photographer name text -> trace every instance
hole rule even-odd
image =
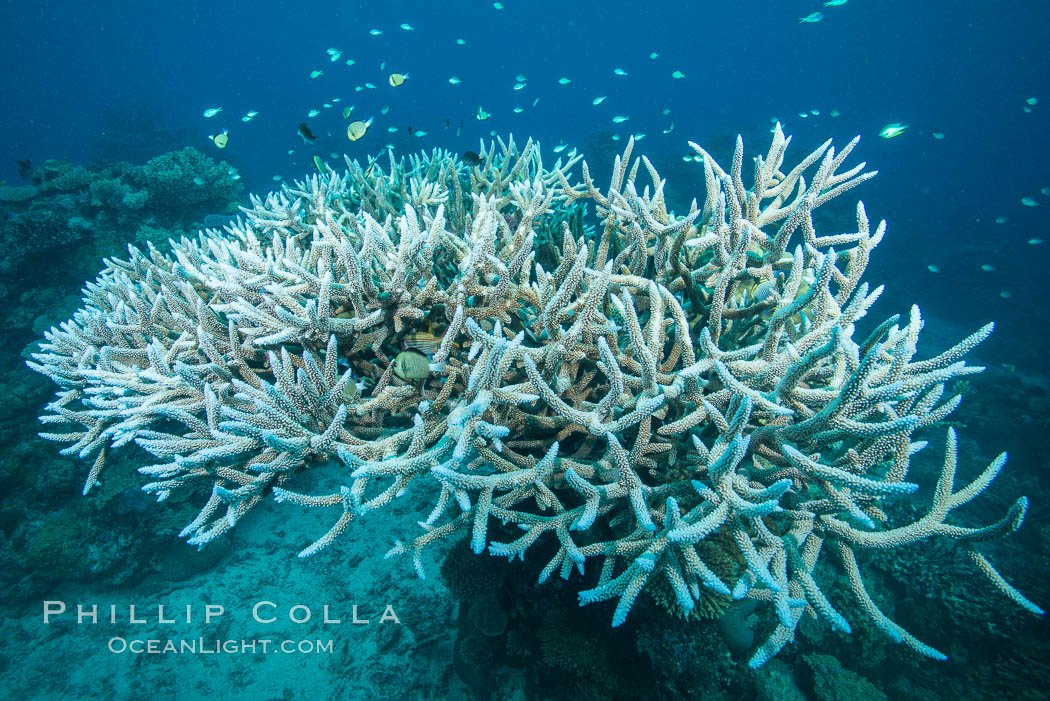
[[[60,600],[43,601],[43,624],[50,624],[57,621],[75,620],[75,624],[155,624],[198,623],[211,624],[220,621],[227,613],[226,606],[212,603],[177,605],[107,605],[76,603],[75,607]],[[392,604],[381,607],[360,607],[356,604],[349,606],[349,611],[335,611],[326,603],[319,608],[301,604],[295,604],[287,607],[268,600],[254,602],[250,609],[250,617],[259,624],[271,624],[286,621],[296,624],[304,624],[314,620],[326,625],[340,625],[344,623],[353,625],[388,624],[401,624]]]

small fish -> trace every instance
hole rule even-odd
[[[520,113],[524,111],[524,108],[523,108],[519,106],[515,106],[513,109],[514,114],[515,113]]]
[[[558,80],[559,84],[564,85],[571,83],[571,79],[563,77]]]
[[[315,79],[323,75],[323,71],[321,70],[313,70],[310,74],[311,79]]]
[[[513,89],[516,91],[520,90],[526,87],[526,83],[522,82],[521,82],[514,84]]]
[[[471,167],[477,166],[481,164],[481,158],[479,154],[473,151],[467,151],[462,154],[461,158],[462,162]]]
[[[500,10],[504,9],[504,6],[499,2],[493,2],[493,6],[495,10]]]
[[[678,70],[676,70],[671,74],[673,79],[681,79],[686,77],[686,75],[682,72]]]
[[[308,113],[308,118],[312,118],[318,116],[320,113],[320,111],[315,109],[311,109]]]
[[[602,96],[595,98],[592,102],[592,104],[596,106],[597,105],[601,104],[606,98],[606,96]]]
[[[475,118],[480,121],[489,119],[491,117],[491,113],[487,112],[483,109],[481,105],[478,105],[476,109],[474,114]]]
[[[341,56],[341,52],[337,52],[335,53],[330,55],[330,62],[334,62],[338,61]]]
[[[307,143],[315,141],[317,138],[312,132],[306,123],[302,123],[299,125],[298,132],[303,139]]]
[[[391,126],[387,128],[388,133],[393,133],[398,131],[398,127],[394,126]]]
[[[927,268],[931,273],[939,273],[941,269],[940,269],[939,265],[931,264],[927,266]]]
[[[347,382],[343,389],[342,396],[344,403],[348,403],[356,401],[360,396],[361,392],[368,387],[363,382],[356,380],[356,377],[352,374],[351,376],[355,381]],[[340,363],[341,365],[345,359],[340,359]]]
[[[829,0],[824,3],[825,6],[841,6],[847,3],[849,0]]]
[[[995,218],[995,220],[994,220],[996,224],[1004,224],[1008,222],[1008,218],[1005,216],[1000,216]]]
[[[462,120],[461,120],[457,129],[456,137],[457,135],[457,137],[461,135],[463,130],[464,124]]]
[[[389,75],[388,82],[391,87],[398,87],[404,84],[404,83],[409,77],[408,73],[403,73],[393,73]]]
[[[1029,106],[1024,106],[1022,110],[1026,113],[1032,113],[1032,108]]]
[[[405,31],[413,31],[414,27],[407,23],[402,23],[400,26],[401,29]]]
[[[1038,103],[1038,99],[1035,97],[1030,97],[1025,100],[1026,104],[1030,106],[1034,106]]]
[[[665,116],[669,115],[671,110],[668,108],[664,108],[661,112],[662,115]]]
[[[1035,207],[1040,205],[1034,198],[1030,197],[1025,197],[1020,200],[1022,205],[1029,207]]]
[[[629,117],[625,116],[621,116],[619,115],[613,117],[612,120],[615,123],[621,123],[625,122],[629,120]]]
[[[415,350],[420,352],[427,356],[429,360],[440,347],[442,340],[442,336],[437,336],[432,333],[432,327],[423,332],[415,332],[406,336],[402,339],[401,346],[403,350]]]
[[[539,97],[535,98],[531,105],[534,107],[539,103],[540,99]]]
[[[820,22],[824,17],[823,13],[818,11],[804,17],[799,18],[799,23],[813,23]]]
[[[427,135],[428,133],[427,131],[423,130],[417,130],[414,132],[414,136],[418,137],[422,137]]]
[[[1003,362],[1002,367],[1009,372],[1015,372],[1017,367],[1013,364],[1008,363],[1004,363]]]
[[[356,141],[362,138],[366,133],[373,120],[371,117],[365,121],[358,120],[350,123],[347,128],[347,138],[351,141]]]
[[[634,134],[634,137],[635,141],[639,141],[645,138],[646,134],[641,132]]]
[[[390,110],[390,106],[388,105],[383,105],[380,111],[382,115],[383,115],[387,114]]]
[[[567,144],[560,144],[552,149],[554,153],[559,153],[563,151],[567,148]]]
[[[464,45],[467,43],[462,38],[458,38],[456,41],[457,45]]]
[[[841,114],[839,110],[837,109],[834,109],[830,110],[829,115],[832,117],[837,117]]]
[[[333,107],[334,106],[330,103],[326,103],[328,102],[322,104],[323,108],[329,109]]]
[[[930,133],[934,139],[941,140],[945,139],[945,135],[943,131],[935,130]]]
[[[391,367],[394,374],[404,381],[410,381],[427,378],[430,374],[430,359],[423,353],[414,349],[409,349],[401,352],[395,357]]]
[[[387,144],[384,148],[384,150],[382,150],[370,159],[364,171],[364,176],[368,176],[370,172],[384,152],[388,151],[393,148],[391,144]],[[336,154],[333,154],[333,157],[336,157]]]
[[[343,109],[342,115],[344,119],[349,119],[349,118],[354,110],[355,106],[348,106]]]
[[[241,119],[242,122],[250,122],[258,115],[258,111],[248,111]]]
[[[375,36],[379,36],[383,34],[383,31],[378,29],[371,29],[369,32],[370,35]]]
[[[910,125],[900,123],[892,123],[883,127],[878,134],[881,138],[888,139],[898,136],[904,132]]]
[[[1026,242],[1030,245],[1039,245],[1045,242],[1043,239],[1036,238],[1032,238]]]
[[[674,122],[672,121],[669,126],[669,127],[664,129],[663,132],[665,134],[670,134],[674,129]]]
[[[327,168],[320,156],[316,155],[313,158],[313,162],[318,172],[322,173],[326,172]]]
[[[652,60],[658,58],[659,54],[655,51],[650,53],[649,58]]]
[[[816,109],[812,109],[810,112],[810,114],[814,116],[818,116],[820,115],[820,111]]]
[[[455,76],[453,76],[448,79],[449,83],[453,85],[457,85],[461,83],[462,81],[461,79]]]
[[[205,180],[199,177],[193,177],[193,182],[195,185],[202,186],[206,184]]]
[[[1050,196],[1050,187],[1044,187],[1039,191],[1045,196]]]
[[[223,149],[227,146],[228,140],[228,129],[223,129],[222,131],[209,136],[209,138],[219,149]]]
[[[376,89],[376,86],[373,84],[369,82],[366,82],[365,85],[366,88],[371,89]]]
[[[980,266],[980,270],[987,272],[992,272],[996,270],[995,266],[990,264],[984,264]]]
[[[1011,292],[1007,290],[1004,290],[999,293],[1000,297],[1004,299],[1009,299],[1013,296]]]
[[[202,113],[205,118],[210,118],[216,116],[222,111],[222,107],[215,108],[211,108],[207,109]]]
[[[351,66],[355,64],[355,60],[353,59],[349,59],[345,62],[347,66]]]
[[[523,83],[527,82],[527,77],[523,74],[518,74],[516,77],[516,81]]]
[[[629,74],[625,71],[626,70],[620,68],[617,68],[613,70],[614,74],[620,76],[625,76]]]

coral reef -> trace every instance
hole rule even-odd
[[[658,579],[647,587],[646,591],[656,604],[668,613],[678,618],[696,621],[719,618],[726,612],[732,602],[729,595],[707,588],[702,588],[698,597],[695,598],[692,609],[688,611],[681,605],[673,589],[666,579]],[[725,548],[712,539],[701,542],[697,546],[698,554],[708,567],[723,581],[734,581],[743,569],[743,563],[734,558]]]
[[[161,155],[140,166],[124,163],[88,167],[63,161],[49,160],[36,167],[27,166],[23,172],[32,185],[0,187],[0,239],[7,252],[0,264],[0,275],[12,275],[27,257],[58,247],[64,248],[87,239],[97,239],[103,249],[113,246],[123,248],[136,229],[153,225],[164,232],[161,242],[183,229],[195,230],[207,215],[228,212],[242,190],[236,171],[224,162],[217,162],[189,146],[181,151]]]
[[[890,639],[937,660],[945,657],[886,616],[868,593],[856,553],[898,547],[935,537],[953,540],[990,584],[1020,607],[1041,615],[973,546],[1019,529],[1028,503],[1021,497],[993,524],[975,529],[951,523],[950,512],[981,494],[1006,462],[1002,455],[968,485],[955,489],[956,435],[948,429],[941,472],[927,513],[909,522],[890,519],[886,504],[919,488],[907,480],[913,455],[927,447],[917,434],[944,421],[962,398],[945,393],[950,381],[979,371],[961,358],[991,333],[990,324],[932,359],[916,359],[922,317],[918,308],[857,330],[880,293],[861,278],[886,225],[871,227],[863,205],[856,205],[856,231],[818,235],[812,212],[873,176],[861,164],[842,170],[857,140],[836,151],[828,141],[790,167],[784,163],[789,141],[777,125],[768,153],[754,159],[751,186],[744,186],[744,143],[738,137],[730,168],[724,169],[699,145],[707,193],[682,216],[667,209],[663,180],[645,157],[632,160],[633,141],[615,161],[609,186],[601,191],[579,155],[545,168],[537,145],[498,142],[482,150],[482,164],[469,167],[442,150],[367,169],[357,162],[253,200],[239,223],[176,241],[172,252],[131,247],[127,259],[110,258],[74,318],[50,330],[30,366],[59,385],[43,422],[58,429],[40,435],[69,445],[62,452],[93,460],[83,491],[97,486],[110,451],[134,444],[158,460],[138,470],[151,479],[143,488],[163,501],[176,492],[206,488],[211,495],[181,534],[201,547],[228,531],[263,498],[335,511],[331,529],[299,553],[304,558],[328,546],[352,524],[416,488],[434,502],[421,533],[388,553],[410,555],[421,577],[424,547],[466,534],[473,552],[513,558],[552,548],[538,577],[576,580],[580,605],[613,600],[612,626],[623,624],[639,594],[662,579],[688,614],[706,589],[734,599],[751,599],[770,619],[768,636],[750,653],[750,666],[759,668],[792,640],[804,613],[845,634],[852,618],[867,618]],[[294,478],[335,460],[346,466],[344,483],[321,495],[298,491]],[[848,576],[851,600],[832,602],[818,583],[820,570],[837,561]],[[717,538],[743,566],[731,579],[705,561],[703,542]],[[153,167],[173,201],[193,189],[167,172],[182,161],[174,157]]]
[[[151,206],[163,210],[193,211],[203,214],[215,212],[207,209],[209,204],[225,203],[236,199],[240,193],[240,184],[230,177],[230,167],[224,162],[217,162],[197,149],[188,146],[181,150],[165,153],[150,160],[143,166],[127,174],[130,182],[148,191]]]
[[[440,573],[451,594],[456,598],[465,601],[471,601],[493,591],[499,590],[506,573],[488,563],[481,567],[467,546],[466,541],[462,541],[449,550],[441,564]]]
[[[23,202],[31,199],[36,196],[39,192],[37,188],[31,185],[25,185],[23,186],[4,186],[0,187],[0,202],[11,203]]]
[[[871,682],[852,671],[843,668],[839,660],[832,656],[819,654],[811,654],[803,656],[813,675],[813,687],[815,698],[819,701],[887,701],[887,696],[876,688]]]

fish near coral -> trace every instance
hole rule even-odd
[[[415,332],[404,337],[401,343],[402,349],[406,350],[416,350],[424,354],[430,358],[436,353],[442,341],[443,336],[434,335],[432,326],[430,326],[427,331]]]
[[[395,358],[391,366],[395,375],[402,380],[409,382],[429,377],[431,370],[430,360],[425,354],[418,350],[411,348],[398,354]]]
[[[228,140],[228,129],[224,129],[221,131],[208,137],[215,145],[218,149],[223,149],[227,146]]]

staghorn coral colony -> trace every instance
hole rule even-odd
[[[139,470],[151,480],[143,488],[162,501],[176,490],[197,489],[210,495],[182,535],[201,547],[230,529],[263,498],[332,510],[333,526],[299,554],[306,557],[324,548],[359,519],[413,490],[423,490],[433,505],[417,537],[397,544],[389,554],[409,554],[422,577],[422,549],[466,536],[474,553],[525,559],[534,543],[546,543],[554,557],[535,564],[541,582],[555,575],[578,582],[580,605],[614,599],[613,626],[622,624],[642,590],[663,591],[687,614],[710,593],[767,604],[778,624],[750,656],[751,667],[761,666],[792,640],[803,613],[847,634],[855,617],[867,617],[889,637],[931,658],[945,658],[885,615],[867,593],[856,553],[940,537],[956,540],[993,586],[1030,613],[1043,613],[1001,576],[973,545],[1017,530],[1028,506],[1020,497],[996,523],[977,529],[952,524],[949,512],[981,494],[1003,466],[1003,455],[961,490],[955,487],[956,436],[948,429],[942,469],[927,514],[914,522],[892,523],[882,506],[917,489],[908,479],[910,457],[927,446],[918,434],[944,421],[961,400],[946,390],[953,380],[979,371],[961,358],[993,330],[990,324],[934,358],[915,359],[922,320],[919,309],[856,329],[882,291],[861,280],[870,255],[884,235],[857,203],[855,232],[821,235],[814,230],[812,211],[875,175],[844,164],[858,140],[837,152],[828,141],[794,165],[784,164],[789,140],[777,125],[768,154],[754,158],[751,186],[746,188],[742,139],[727,170],[700,147],[707,193],[682,216],[667,210],[661,177],[645,157],[632,159],[633,142],[616,160],[609,185],[601,190],[578,155],[545,168],[537,145],[496,142],[470,167],[442,150],[366,169],[356,162],[252,201],[239,222],[172,243],[171,252],[130,247],[127,260],[109,259],[74,318],[51,330],[30,365],[60,388],[42,421],[55,429],[43,437],[70,444],[61,452],[94,460],[83,491],[98,484],[108,451],[133,443],[157,459]],[[345,465],[344,484],[334,493],[310,494],[292,488],[294,476],[336,460]],[[817,567],[836,562],[848,576],[853,601],[830,601],[817,583]],[[734,572],[710,562],[709,551],[740,565]]]

